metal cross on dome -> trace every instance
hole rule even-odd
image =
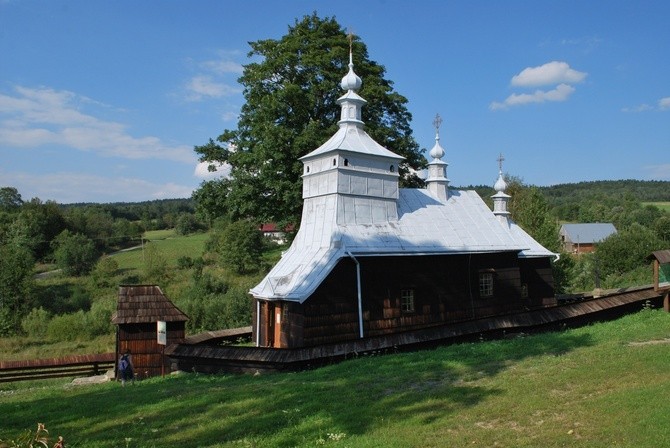
[[[439,133],[439,128],[441,125],[443,121],[439,114],[440,113],[436,114],[433,124],[436,130],[436,133]]]
[[[501,152],[498,157],[497,160],[499,164],[499,171],[502,172],[502,163],[505,159],[502,154]]]
[[[347,38],[349,42],[349,48],[351,54],[352,52],[353,42],[354,38],[354,34],[351,28],[348,28],[348,31]]]

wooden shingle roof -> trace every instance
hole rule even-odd
[[[670,249],[668,250],[660,250],[652,252],[647,258],[649,260],[657,260],[659,263],[664,264],[670,263]]]
[[[174,322],[187,321],[188,317],[168,299],[157,285],[121,285],[119,288],[119,293],[117,305],[117,310],[112,317],[112,323],[120,324],[149,323],[159,321]]]

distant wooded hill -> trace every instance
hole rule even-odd
[[[587,200],[612,198],[619,200],[624,198],[641,202],[670,202],[670,181],[645,181],[628,179],[630,180],[588,181],[576,183],[561,184],[543,187],[537,187],[543,194],[552,208],[569,203]],[[472,185],[465,187],[454,187],[458,189],[475,189],[482,198],[486,199],[495,192],[491,186],[485,185]]]
[[[629,179],[629,180],[595,181],[561,184],[539,188],[552,208],[570,203],[599,199],[605,199],[609,198],[619,200],[623,198],[640,202],[670,202],[670,181],[646,181]],[[92,206],[110,212],[115,219],[121,217],[131,220],[138,220],[149,215],[153,220],[166,214],[193,213],[195,206],[194,201],[190,198],[183,199],[172,199],[156,200],[132,203],[111,203],[101,204],[87,203],[62,205],[66,208],[73,207],[88,207]],[[494,189],[487,185],[471,185],[463,187],[452,187],[456,189],[476,190],[485,200],[495,193]]]
[[[552,205],[557,205],[561,202],[600,197],[629,197],[641,202],[666,202],[670,201],[670,181],[650,181],[632,180],[599,181],[593,181],[568,184],[562,184],[546,187],[539,187]]]

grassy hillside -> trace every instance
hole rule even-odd
[[[177,266],[177,261],[180,257],[187,256],[192,258],[196,258],[202,255],[206,242],[209,237],[209,233],[198,233],[185,236],[176,235],[174,230],[147,231],[143,237],[143,243],[132,250],[124,251],[113,255],[120,267],[125,271],[134,271],[138,276],[143,267],[149,246],[154,246],[159,253],[167,262],[169,267],[173,268]]]
[[[642,204],[643,206],[650,205],[656,206],[658,208],[667,212],[670,212],[670,202],[643,202]]]
[[[428,351],[356,359],[308,372],[235,376],[184,375],[152,379],[123,388],[117,383],[90,386],[66,387],[61,383],[32,387],[0,384],[0,415],[4,415],[0,439],[45,422],[52,436],[63,435],[70,446],[103,447],[301,447],[324,446],[359,447],[462,447],[466,446],[535,447],[649,447],[670,446],[670,382],[667,375],[670,370],[670,313],[648,310],[611,322],[572,330],[489,342],[461,344]]]

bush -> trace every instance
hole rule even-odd
[[[85,332],[88,337],[92,338],[103,335],[114,333],[115,327],[111,321],[112,314],[116,309],[116,297],[98,300],[93,303],[89,312],[85,316],[86,329]]]
[[[46,338],[52,341],[72,341],[86,337],[87,334],[86,315],[82,310],[75,313],[58,315],[52,318],[47,327]]]
[[[148,283],[161,284],[167,283],[169,279],[169,274],[166,257],[165,257],[154,244],[148,242],[145,244],[144,257],[144,281]]]
[[[104,288],[114,286],[116,285],[116,275],[119,269],[118,262],[113,257],[103,256],[96,264],[91,274],[91,279],[96,287]]]
[[[192,267],[193,267],[194,262],[192,258],[187,256],[182,256],[177,259],[177,265],[179,269],[188,269]]]
[[[627,272],[648,264],[646,257],[652,252],[663,248],[665,243],[651,230],[638,224],[634,224],[629,228],[610,236],[598,245],[595,254],[597,257],[602,278],[613,274],[620,275]]]
[[[251,319],[252,303],[247,293],[248,288],[243,286],[232,288],[209,273],[205,273],[181,299],[178,305],[189,317],[186,328],[190,332],[197,332],[237,327],[250,325]]]
[[[176,222],[175,226],[175,230],[178,235],[187,235],[196,231],[200,229],[201,227],[194,214],[184,213],[179,216]]]
[[[23,318],[21,322],[21,326],[26,335],[33,338],[37,338],[41,339],[46,337],[49,322],[51,318],[51,314],[40,306],[39,308],[33,308],[28,315]]]

